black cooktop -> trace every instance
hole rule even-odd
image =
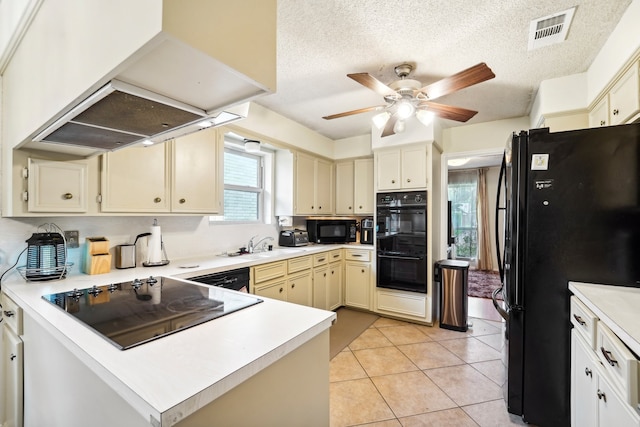
[[[263,301],[251,295],[216,287],[164,277],[150,277],[145,279],[80,289],[55,294],[43,295],[44,299],[59,307],[78,320],[91,328],[119,348],[123,350],[148,342],[251,306]]]

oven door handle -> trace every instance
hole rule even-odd
[[[395,259],[410,260],[421,260],[425,258],[423,257],[418,257],[404,256],[388,255],[378,254],[378,257],[381,258]]]

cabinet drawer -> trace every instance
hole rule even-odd
[[[370,257],[371,252],[369,250],[365,250],[347,249],[345,252],[345,258],[346,260],[357,261],[369,262],[371,255]]]
[[[287,282],[285,278],[280,280],[275,280],[264,284],[260,286],[255,286],[254,291],[255,295],[261,296],[263,297],[287,301]]]
[[[570,298],[570,313],[571,321],[577,331],[582,334],[583,337],[594,350],[596,349],[596,326],[598,319],[595,314],[590,311],[575,295]]]
[[[311,268],[312,264],[311,256],[304,256],[300,257],[294,258],[287,260],[288,266],[288,272],[289,274],[300,271],[306,270]]]
[[[329,253],[329,262],[334,262],[341,261],[343,258],[341,249],[337,249],[335,250],[331,250]]]
[[[257,284],[269,280],[285,276],[287,271],[287,261],[281,261],[272,263],[264,264],[253,267],[254,279],[254,283]]]
[[[600,360],[604,366],[604,370],[608,373],[614,386],[628,403],[634,407],[638,406],[638,360],[614,333],[606,326],[601,322],[597,322],[597,347],[596,351]]]
[[[2,308],[3,312],[2,315],[3,320],[8,327],[17,335],[22,335],[23,331],[22,328],[22,309],[10,298],[6,295],[2,293]]]
[[[329,252],[321,252],[323,253],[315,254],[313,256],[313,267],[327,264],[329,259]]]

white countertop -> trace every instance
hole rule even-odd
[[[264,302],[228,315],[124,351],[120,350],[93,331],[42,298],[46,294],[127,281],[151,275],[185,277],[243,267],[346,247],[373,250],[372,245],[317,245],[298,248],[277,249],[270,253],[246,255],[231,257],[208,256],[172,261],[168,266],[117,270],[101,275],[72,274],[67,279],[43,282],[25,282],[17,273],[11,274],[2,288],[20,307],[88,366],[147,419],[151,416],[161,421],[162,426],[170,426],[212,401],[330,327],[337,316],[332,312],[261,297]]]
[[[569,282],[569,289],[599,318],[637,355],[640,355],[640,316],[639,312],[640,302],[640,288],[573,282]]]

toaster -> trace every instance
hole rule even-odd
[[[290,247],[304,246],[308,245],[309,241],[309,237],[307,231],[303,230],[293,229],[295,230],[281,230],[279,237],[279,246]]]

